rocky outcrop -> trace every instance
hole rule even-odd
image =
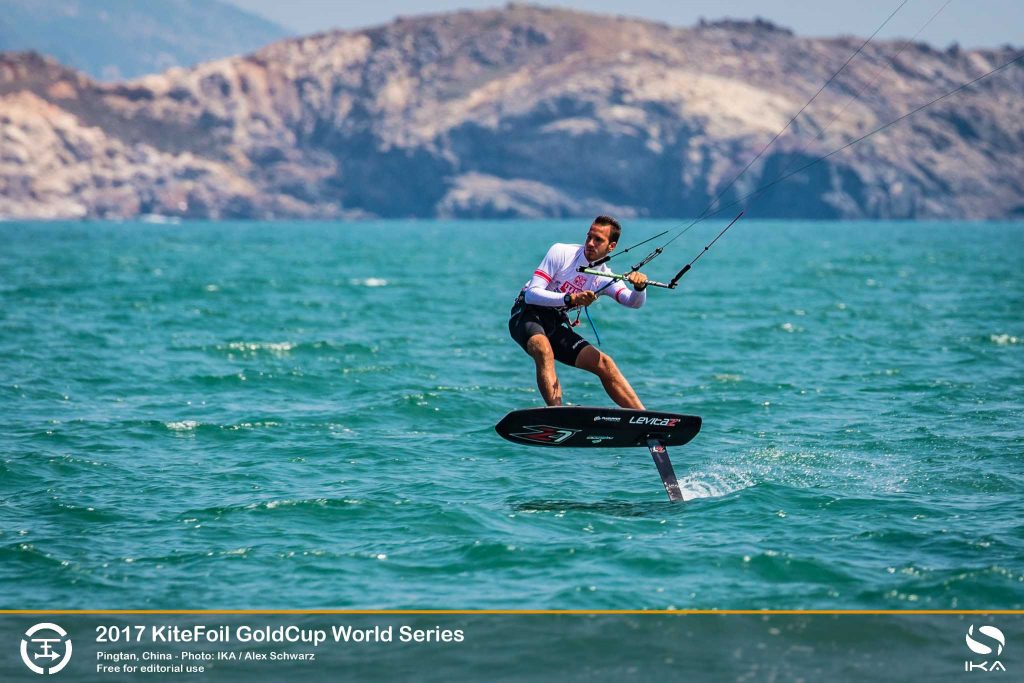
[[[722,190],[722,203],[734,203],[783,173],[795,169],[1016,56],[1015,50],[940,51],[914,44],[893,59],[898,43],[872,43],[733,187],[726,186],[861,43],[858,39],[803,39],[765,22],[706,24],[686,29],[635,20],[516,5],[504,9],[421,17],[359,32],[331,32],[273,44],[253,54],[115,84],[99,84],[34,54],[0,56],[0,215],[11,217],[129,217],[147,213],[191,217],[526,217],[588,215],[606,211],[625,216],[685,217],[697,214]],[[755,200],[753,215],[792,217],[998,218],[1024,215],[1024,68],[1016,65],[789,179]]]

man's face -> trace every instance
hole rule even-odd
[[[584,246],[584,254],[588,261],[593,262],[607,255],[616,246],[616,242],[610,242],[611,226],[592,224],[588,232]]]

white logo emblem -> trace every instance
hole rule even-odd
[[[72,643],[66,631],[58,625],[51,623],[40,623],[31,627],[23,636],[21,642],[21,655],[24,663],[29,669],[38,674],[56,674],[64,668],[72,656]],[[43,660],[43,667],[36,664],[36,660]],[[29,647],[33,648],[30,653]]]
[[[978,628],[979,634],[986,636],[995,642],[995,652],[996,656],[1000,656],[1005,645],[1005,637],[1001,630],[993,626],[983,625]],[[974,638],[974,626],[970,625],[966,637],[966,643],[972,652],[981,655],[987,655],[993,653],[993,646],[980,642]]]

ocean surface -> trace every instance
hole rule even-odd
[[[690,445],[669,450],[688,501],[670,505],[647,450],[530,449],[501,440],[492,427],[509,410],[541,405],[531,361],[507,335],[511,301],[553,241],[581,242],[589,222],[142,223],[0,223],[0,608],[160,608],[941,609],[1024,609],[1024,224],[740,221],[671,291],[651,290],[644,309],[625,309],[604,298],[591,309],[605,351],[613,356],[649,408],[703,416],[703,431]],[[725,225],[719,221],[697,225],[644,270],[666,281]],[[610,405],[595,377],[560,366],[565,399],[579,405]],[[679,223],[629,220],[620,248]],[[623,269],[646,253],[647,244],[611,264]]]

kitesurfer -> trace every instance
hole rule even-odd
[[[597,216],[590,227],[584,245],[554,243],[520,293],[511,311],[509,326],[511,337],[535,360],[538,389],[548,406],[561,406],[562,393],[554,364],[555,360],[593,373],[598,376],[610,398],[621,407],[643,410],[644,406],[611,357],[597,349],[572,329],[567,312],[572,309],[589,306],[601,295],[612,297],[618,304],[639,309],[645,302],[647,277],[639,272],[631,272],[626,279],[633,286],[633,292],[622,281],[578,272],[579,267],[584,267],[604,257],[616,247],[622,228],[614,217]],[[601,265],[598,270],[611,273],[607,266]]]

